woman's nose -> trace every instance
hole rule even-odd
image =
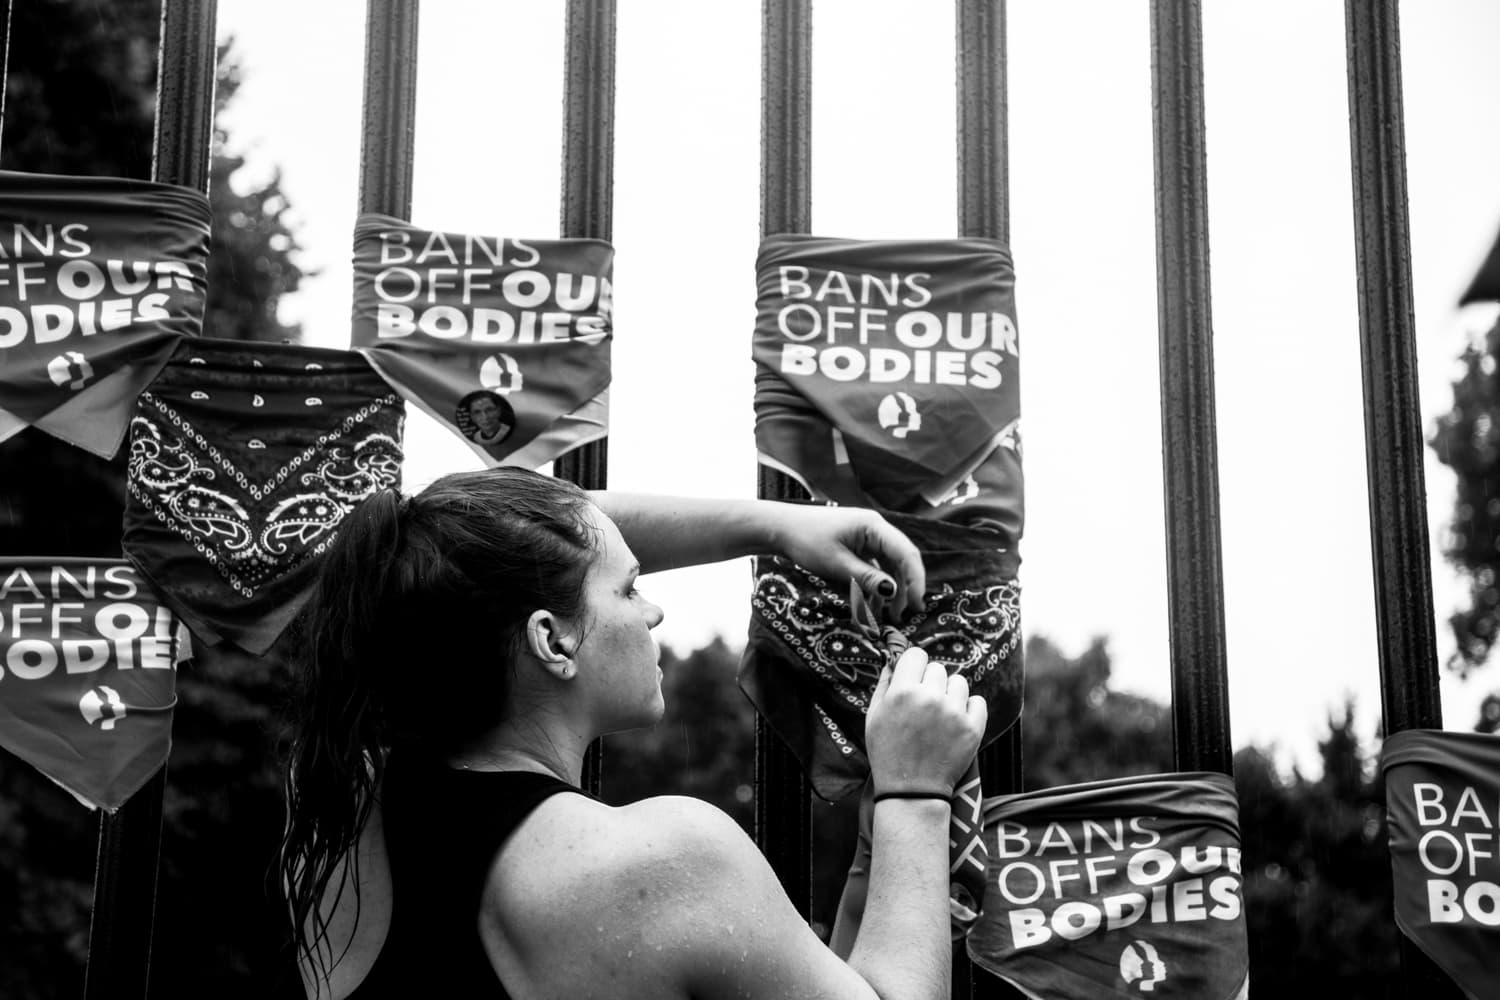
[[[664,619],[664,612],[660,606],[648,601],[649,609],[647,616],[648,623],[648,627],[653,629],[659,625]]]

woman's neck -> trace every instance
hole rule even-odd
[[[576,786],[581,785],[583,760],[587,744],[568,737],[557,738],[543,731],[528,733],[525,739],[508,727],[502,726],[474,744],[449,756],[448,763],[456,769],[478,771],[528,771],[550,774]]]

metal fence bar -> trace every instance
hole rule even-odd
[[[1006,0],[956,0],[957,153],[958,227],[960,236],[990,238],[1009,243],[1009,212]],[[1006,794],[1022,791],[1022,744],[1019,722],[980,753],[980,766],[986,795]],[[972,964],[963,948],[955,949],[952,997],[1015,998],[1022,996],[1015,988]]]
[[[616,30],[616,0],[570,0],[567,7],[561,236],[611,240],[614,172],[614,113]],[[587,489],[607,488],[607,438],[575,448],[554,461],[554,474]],[[596,795],[601,793],[603,760],[602,742],[596,741],[585,754],[583,786]]]
[[[368,0],[367,10],[359,200],[360,213],[381,213],[405,220],[410,218],[412,200],[419,0]]]
[[[167,769],[165,765],[114,814],[101,811],[93,903],[84,991],[86,1000],[147,997],[148,991]],[[152,169],[152,179],[208,192],[210,171],[216,77],[216,3],[197,0],[164,0],[160,25],[157,92]]]
[[[0,143],[3,143],[6,84],[8,77],[8,61],[13,5],[13,0],[6,0],[3,25],[0,29],[4,33],[0,35]]]
[[[1423,469],[1424,448],[1416,367],[1397,3],[1350,0],[1346,7],[1351,150],[1369,494],[1384,721],[1387,732],[1442,726],[1435,639]]]
[[[1383,715],[1387,734],[1411,728],[1441,728],[1442,722],[1434,626],[1423,468],[1424,448],[1416,367],[1399,38],[1399,14],[1396,0],[1348,0],[1346,7],[1347,66],[1359,315],[1370,511]],[[1460,998],[1460,990],[1404,935],[1399,936],[1405,996],[1437,999]]]
[[[763,0],[761,123],[761,235],[811,231],[811,0]],[[795,756],[758,714],[755,726],[755,838],[802,916],[811,915],[811,817],[809,785]],[[762,466],[758,471],[758,496],[770,499],[805,499],[807,495],[793,479]]]
[[[1199,0],[1152,0],[1151,32],[1160,366],[1174,729],[1174,756],[1178,769],[1232,771],[1220,531],[1211,321],[1201,11]]]

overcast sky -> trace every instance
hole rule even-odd
[[[1371,734],[1379,703],[1358,345],[1343,6],[1330,0],[1204,1],[1214,344],[1233,736],[1302,762],[1347,693],[1357,697],[1362,731]],[[1022,350],[1027,512],[1022,571],[1024,627],[1078,653],[1094,635],[1108,636],[1117,687],[1169,697],[1155,279],[1148,2],[1011,0],[1008,9],[1011,220]],[[613,488],[750,497],[755,491],[750,345],[758,232],[760,8],[758,0],[619,0],[614,226],[616,306],[609,482]],[[952,4],[925,0],[814,0],[813,232],[827,236],[943,238],[956,233]],[[426,228],[526,238],[558,235],[563,2],[422,2],[413,222]],[[1492,126],[1500,91],[1500,5],[1488,0],[1427,0],[1402,5],[1403,74],[1423,426],[1448,408],[1456,356],[1495,316],[1493,307],[1458,311],[1455,304],[1500,229],[1500,132]],[[284,318],[303,323],[309,344],[348,346],[351,240],[356,210],[364,4],[358,0],[219,0],[220,35],[234,35],[246,78],[227,124],[254,172],[279,167],[299,225],[304,267],[322,271],[284,304]],[[747,615],[748,563],[648,579],[648,593],[668,610],[660,635],[681,651],[718,634],[741,643]],[[461,441],[409,406],[407,488],[479,461]],[[1438,553],[1454,487],[1445,467],[1427,462],[1436,616],[1442,623],[1463,593]],[[1500,673],[1491,667],[1475,685],[1444,679],[1445,725],[1465,730]],[[1440,628],[1441,660],[1453,646]]]

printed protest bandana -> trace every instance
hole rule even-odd
[[[985,805],[985,835],[989,848],[989,869],[982,915],[968,936],[967,951],[972,960],[1034,998],[1080,1000],[1148,996],[1169,1000],[1229,1000],[1244,995],[1249,980],[1237,801],[1230,777],[1216,773],[1194,772],[1133,777],[990,798]]]
[[[0,559],[0,744],[94,807],[115,810],[164,765],[169,755],[178,648],[177,622],[132,568],[121,560]]]
[[[105,458],[119,450],[137,393],[156,375],[182,337],[200,334],[205,306],[210,212],[206,196],[186,188],[118,178],[68,177],[0,171],[0,441],[30,425]]]
[[[1013,272],[1008,251],[996,241],[973,238],[938,241],[861,241],[783,234],[764,239],[757,262],[758,314],[751,352],[757,366],[755,397],[756,440],[762,463],[798,478],[815,498],[988,526],[1018,539],[1022,515],[1019,421],[1019,346],[1015,317]]]
[[[739,671],[740,686],[805,767],[814,790],[827,801],[836,801],[862,787],[869,770],[863,744],[864,717],[887,654],[854,618],[847,591],[778,556],[758,557],[749,638]],[[890,522],[907,534],[922,554],[928,577],[927,609],[899,625],[908,642],[922,647],[932,660],[967,676],[972,692],[985,698],[990,708],[985,743],[1004,732],[1020,714],[1022,691],[1019,590],[1014,578],[1016,559],[991,533],[900,515],[889,515]]]
[[[316,573],[317,557],[331,544],[344,517],[376,489],[399,487],[403,403],[358,354],[352,352],[205,339],[184,344],[140,400],[131,429],[123,544],[125,554],[200,640],[212,646],[226,640],[253,654],[265,654],[296,612]]]
[[[1500,735],[1408,729],[1388,737],[1382,751],[1397,926],[1474,1000],[1500,997]]]
[[[570,449],[606,435],[612,330],[612,247],[603,241],[589,239],[523,240],[425,231],[388,216],[363,215],[355,226],[353,344],[400,393],[455,431],[489,463],[538,467]]]

